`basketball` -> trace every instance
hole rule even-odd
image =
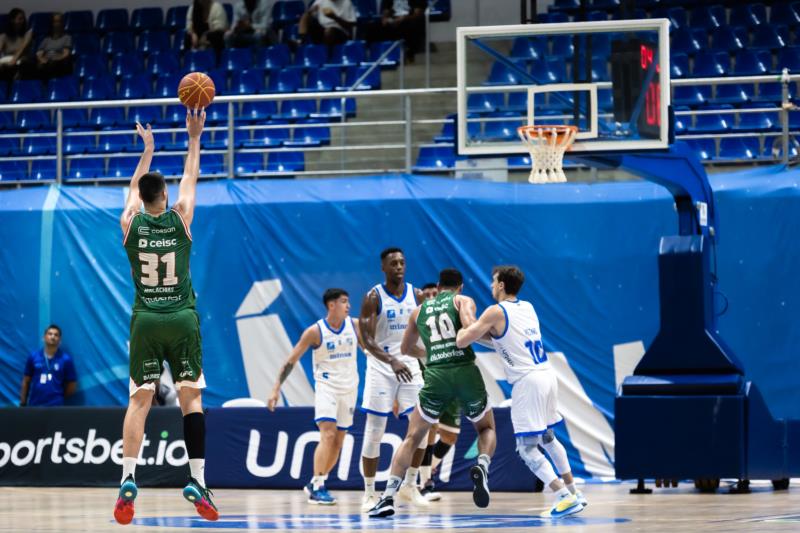
[[[215,95],[215,86],[212,79],[206,74],[199,72],[192,72],[183,77],[178,86],[178,96],[182,104],[191,109],[197,108],[205,108],[211,103]]]

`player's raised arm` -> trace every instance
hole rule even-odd
[[[267,405],[270,411],[274,411],[276,405],[280,397],[280,388],[285,380],[286,380],[299,360],[311,347],[318,346],[321,342],[319,330],[316,324],[307,328],[303,333],[282,367],[277,381],[274,385],[267,402]]]
[[[405,382],[411,382],[413,378],[412,374],[406,365],[382,349],[375,340],[375,334],[377,322],[378,302],[378,295],[374,290],[370,290],[365,296],[362,302],[361,313],[359,319],[359,331],[362,343],[366,352],[380,361],[389,364],[399,380]]]
[[[480,318],[475,321],[470,325],[458,331],[456,339],[456,344],[458,348],[464,348],[468,346],[472,343],[478,341],[488,334],[498,332],[498,323],[505,321],[505,316],[498,305],[492,305],[484,311]]]
[[[136,126],[137,131],[143,142],[144,148],[138,164],[135,170],[130,183],[128,196],[120,219],[121,227],[123,234],[126,232],[132,218],[140,210],[141,202],[138,183],[140,178],[149,171],[152,160],[154,149],[154,144],[152,130],[149,123],[144,127],[137,121]]]
[[[179,186],[179,197],[174,207],[182,217],[187,226],[191,226],[196,200],[196,187],[199,176],[200,139],[206,117],[205,109],[196,109],[187,111],[186,122],[187,133],[189,138],[188,151],[185,163],[184,173]]]
[[[404,333],[401,345],[401,353],[421,359],[425,358],[427,355],[425,350],[419,346],[418,342],[420,337],[416,322],[420,311],[420,307],[417,307],[410,316],[408,325]]]

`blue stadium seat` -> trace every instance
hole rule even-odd
[[[431,146],[421,146],[415,166],[412,171],[419,172],[428,172],[445,171],[454,168],[455,164],[455,155],[452,147],[444,145],[435,145]]]
[[[562,59],[557,58],[534,62],[531,69],[531,75],[542,83],[558,83],[564,81],[566,78],[566,62]]]
[[[690,133],[697,134],[724,133],[730,130],[734,123],[734,116],[729,112],[724,114],[709,114],[697,115],[695,118],[695,124],[687,126],[687,129]]]
[[[796,2],[780,3],[772,4],[770,11],[770,24],[777,25],[781,24],[789,26],[796,26],[800,25],[800,3]]]
[[[160,30],[164,24],[164,17],[162,9],[159,7],[149,7],[147,8],[138,8],[133,10],[131,14],[131,25],[134,30],[138,32],[149,30]]]
[[[515,85],[523,83],[524,78],[521,77],[519,73],[515,72],[503,63],[496,61],[492,66],[488,79],[482,83],[486,86],[501,85]],[[525,70],[524,64],[520,66],[521,70]]]
[[[272,17],[273,25],[277,28],[283,28],[291,24],[297,23],[304,12],[306,8],[302,0],[279,0],[272,6]]]
[[[767,23],[766,7],[760,3],[747,3],[741,3],[732,7],[729,18],[729,24],[731,25],[751,27]]]
[[[754,137],[742,138],[735,138],[728,137],[720,139],[720,145],[718,159],[731,160],[748,160],[758,158],[761,154],[760,150],[759,139]]]
[[[195,72],[206,72],[215,68],[216,64],[216,59],[212,50],[189,50],[184,57],[184,73]]]
[[[84,100],[107,100],[114,99],[116,95],[115,86],[113,79],[101,77],[84,80],[81,92],[81,98]]]
[[[321,68],[312,70],[308,73],[305,87],[298,89],[302,92],[327,92],[336,90],[341,84],[341,71],[339,67],[326,66]]]
[[[301,73],[296,69],[287,68],[280,71],[271,73],[269,80],[268,92],[279,93],[295,93],[301,84]]]
[[[265,168],[263,153],[259,152],[260,153],[236,153],[234,159],[235,168],[234,168],[236,176],[241,176],[263,172]]]
[[[0,130],[6,130],[15,128],[14,121],[14,117],[13,112],[9,111],[0,112]]]
[[[509,141],[518,139],[517,128],[523,124],[522,118],[517,113],[506,114],[506,116],[514,117],[507,120],[499,121],[490,121],[485,123],[483,135],[481,137],[482,140],[491,141]]]
[[[574,51],[573,40],[573,35],[561,34],[563,35],[557,35],[552,38],[552,51],[548,58],[559,58],[571,57]]]
[[[41,82],[37,80],[18,80],[13,82],[11,88],[10,101],[13,103],[22,103],[37,102],[43,100],[43,86]]]
[[[769,25],[763,24],[754,28],[753,40],[750,48],[777,50],[785,47],[789,43],[787,26],[777,25]]]
[[[505,103],[505,95],[501,93],[473,93],[468,96],[467,105],[467,110],[471,113],[487,113],[497,111],[504,107]]]
[[[452,10],[450,0],[429,0],[429,16],[431,22],[445,22],[450,20],[452,15]]]
[[[323,65],[327,59],[327,49],[325,45],[308,44],[299,47],[295,53],[293,67],[309,69],[317,68]]]
[[[146,30],[141,33],[138,38],[138,42],[136,48],[137,52],[144,54],[151,54],[157,52],[169,51],[171,49],[170,36],[166,31],[160,30]]]
[[[154,142],[157,152],[158,150],[171,151],[179,151],[184,152],[188,150],[188,136],[184,134],[174,134],[166,132],[154,133]],[[138,146],[139,140],[137,137],[136,143]]]
[[[357,87],[356,82],[367,72],[370,67],[366,65],[358,67],[350,67],[345,70],[345,76],[344,85],[339,87],[340,90],[371,90],[381,89],[381,72],[379,68],[375,68],[369,73],[365,79],[361,80]]]
[[[183,28],[176,31],[175,32],[172,39],[172,50],[177,53],[181,55],[186,52],[186,30]]]
[[[673,105],[695,107],[707,104],[711,99],[711,86],[678,86],[674,88]]]
[[[201,147],[204,149],[223,149],[227,148],[227,131],[217,131],[215,132],[208,132],[208,134],[201,137]]]
[[[129,25],[128,10],[119,8],[117,9],[105,9],[98,12],[96,23],[96,29],[102,32],[110,32],[124,30],[129,30]]]
[[[166,13],[165,22],[165,27],[171,31],[175,31],[186,27],[186,18],[188,10],[188,5],[183,5],[179,6],[174,6],[169,8]]]
[[[450,114],[443,126],[441,133],[434,138],[435,143],[452,143],[455,141],[456,133],[456,114]],[[467,136],[471,139],[477,139],[481,134],[481,123],[471,121],[467,120]],[[480,115],[472,114],[468,114],[468,118],[478,118]]]
[[[721,84],[717,86],[716,95],[712,101],[716,104],[727,104],[740,105],[749,101],[755,94],[755,86],[752,84]]]
[[[332,66],[344,67],[353,66],[357,66],[364,62],[366,57],[366,42],[359,40],[353,40],[341,45],[335,46],[329,59],[325,65]]]
[[[297,42],[299,42],[302,40],[299,34],[299,24],[291,24],[282,30],[282,43],[285,44],[295,46]]]
[[[78,128],[88,124],[88,116],[89,118],[88,110],[84,109],[71,108],[69,109],[64,109],[62,114],[63,128],[68,129]]]
[[[285,142],[290,140],[291,136],[290,128],[286,127],[284,128],[274,128],[255,130],[252,133],[252,139],[244,141],[243,146],[247,148],[267,148],[280,146]],[[266,125],[278,125],[285,124],[285,121],[271,121]]]
[[[145,106],[138,106],[129,108],[128,113],[128,122],[133,123],[138,122],[143,125],[148,124],[156,124],[162,121],[162,110],[161,106],[153,105],[149,105]]]
[[[66,134],[63,139],[62,144],[63,153],[68,155],[89,153],[95,151],[96,143],[96,136],[80,135],[79,136]]]
[[[208,154],[200,159],[200,166],[199,171],[201,178],[202,176],[219,175],[227,172],[224,162],[224,156],[221,154]]]
[[[94,19],[93,12],[89,10],[82,10],[78,11],[67,11],[64,16],[65,32],[73,36],[73,38],[78,38],[77,34],[81,34],[94,31]],[[82,34],[79,38],[83,38]]]
[[[242,120],[251,121],[262,121],[270,119],[278,114],[278,107],[276,101],[268,101],[264,102],[246,102],[242,104],[241,110],[237,118]]]
[[[783,68],[788,68],[790,72],[796,72],[800,71],[800,46],[792,46],[779,50],[776,65],[773,72],[781,73]]]
[[[667,10],[665,18],[669,19],[671,23],[671,27],[676,29],[685,28],[689,27],[688,12],[685,8],[681,7],[674,7]]]
[[[163,120],[165,124],[170,124],[174,126],[181,126],[185,124],[187,109],[181,104],[168,105],[164,111]],[[207,112],[207,121],[209,123],[208,112],[215,107],[222,107],[227,108],[227,106],[210,106]]]
[[[20,142],[19,138],[15,137],[0,137],[0,156],[18,155],[20,152]]]
[[[389,49],[394,45],[396,41],[384,41],[372,43],[369,48],[369,63],[374,63]],[[391,69],[396,67],[399,63],[402,49],[402,45],[399,45],[390,52],[388,56],[383,59],[380,64],[381,68],[386,68]]]
[[[264,48],[258,48],[256,51],[255,66],[270,71],[274,71],[281,70],[290,63],[290,54],[288,46],[282,44],[278,44]]]
[[[37,12],[29,15],[28,20],[28,26],[33,32],[34,36],[45,36],[49,31],[51,22],[52,14],[48,12]]]
[[[598,89],[598,106],[599,110],[609,112],[613,111],[613,94],[611,89]]]
[[[161,71],[161,75],[156,78],[155,89],[152,94],[155,98],[167,98],[176,96],[178,87],[180,80],[180,76],[165,73],[169,71]]]
[[[96,108],[91,110],[89,122],[91,124],[98,127],[105,127],[126,124],[123,109],[118,107],[105,107],[101,108]]]
[[[358,23],[365,23],[377,20],[379,19],[379,14],[377,10],[377,3],[373,0],[353,0],[353,4],[356,10],[357,20]]]
[[[691,116],[685,115],[680,115],[676,113],[675,115],[673,125],[674,132],[676,136],[680,135],[685,133],[687,129],[691,124]],[[689,109],[684,107],[680,107],[679,109],[675,109],[676,112],[679,110],[683,111]]]
[[[556,0],[550,8],[550,9],[555,10],[572,10],[576,8],[580,7],[580,0]]]
[[[224,104],[220,105],[213,105],[206,109],[206,119],[208,123],[212,124],[216,124],[227,123],[229,114],[228,113],[228,106]],[[185,107],[184,109],[184,118],[185,116]],[[185,117],[183,121],[185,123]]]
[[[305,170],[304,153],[301,151],[296,151],[290,152],[269,152],[267,160],[267,172],[301,172]]]
[[[733,52],[746,48],[748,44],[747,30],[739,26],[723,26],[712,31],[711,37],[712,49],[716,51]]]
[[[319,101],[319,110],[315,113],[310,114],[312,118],[337,118],[342,116],[342,99],[338,98],[326,98]],[[355,116],[356,112],[356,101],[352,98],[345,98],[344,111],[347,117]]]
[[[607,62],[611,54],[611,36],[607,34],[596,34],[592,36],[591,49],[591,54],[593,58],[601,58]]]
[[[19,181],[27,179],[28,173],[28,161],[0,161],[0,182]]]
[[[777,82],[767,83],[761,83],[759,86],[759,94],[751,99],[754,102],[759,102],[780,103],[782,100],[782,85],[776,81]],[[794,84],[789,84],[789,93],[790,99],[793,99],[796,94]],[[796,113],[790,113],[790,116],[794,115]]]
[[[102,49],[103,52],[109,55],[117,54],[121,53],[125,54],[129,54],[135,51],[134,38],[133,34],[131,32],[123,31],[117,31],[106,34],[103,40]]]
[[[671,56],[670,61],[670,65],[671,77],[676,78],[682,78],[690,76],[689,63],[689,59],[686,53],[676,53]]]
[[[179,81],[178,74],[180,71],[180,62],[177,54],[171,51],[164,51],[151,54],[148,59],[147,64],[147,69],[150,74],[156,78],[157,85],[164,76],[175,79],[176,81],[170,94],[174,94],[177,90],[177,86]]]
[[[63,102],[75,100],[77,99],[79,92],[79,84],[78,79],[73,76],[67,76],[65,77],[52,79],[48,82],[47,89],[47,100],[51,102]]]
[[[218,95],[228,94],[228,73],[225,69],[219,68],[207,72],[208,76],[210,77],[213,82],[215,86],[215,94]]]
[[[51,126],[51,117],[49,111],[37,110],[28,110],[24,111],[20,111],[17,115],[16,124],[19,129],[32,130],[49,127]]]
[[[317,111],[317,104],[316,100],[305,100],[307,99],[297,100],[282,100],[280,107],[280,111],[277,116],[282,119],[287,119],[294,120],[307,118]]]
[[[31,162],[31,170],[28,179],[38,181],[51,181],[56,179],[56,161],[52,159],[47,160],[35,160]]]
[[[512,59],[529,61],[543,59],[547,54],[547,42],[537,38],[521,37],[516,37],[513,42],[511,51],[509,55]]]
[[[591,74],[593,82],[604,81],[610,81],[609,68],[608,61],[606,57],[593,57],[591,64],[592,69]]]
[[[105,175],[105,159],[101,157],[88,157],[86,158],[71,159],[69,162],[69,168],[66,179],[90,179],[100,177]]]
[[[716,144],[714,139],[687,139],[686,142],[691,150],[694,152],[701,161],[716,160]]]
[[[305,122],[306,126],[294,128],[292,141],[284,144],[292,146],[317,146],[330,144],[331,138],[331,134],[330,127],[321,125],[313,126],[313,121],[309,122]]]
[[[94,151],[98,153],[112,153],[129,151],[133,144],[135,134],[129,133],[125,135],[118,134],[112,135],[99,135],[97,145]],[[111,128],[106,128],[102,131],[119,131],[119,130]],[[155,144],[157,150],[159,148],[158,143]]]
[[[730,59],[727,52],[708,51],[704,51],[698,53],[695,57],[694,68],[692,73],[694,77],[712,77],[725,76],[728,72],[730,68]]]
[[[124,156],[120,157],[110,157],[108,163],[108,170],[103,175],[97,177],[107,177],[121,179],[130,179],[134,172],[139,160],[139,156]],[[150,169],[155,170],[154,166],[152,164]]]
[[[608,20],[608,15],[605,11],[595,10],[593,11],[589,11],[586,15],[585,21],[603,21]]]
[[[86,33],[80,35],[80,38],[73,39],[72,51],[73,55],[80,57],[81,56],[91,54],[99,54],[101,50],[101,45],[99,37],[94,33]]]
[[[724,6],[720,5],[712,5],[710,6],[700,6],[693,8],[691,14],[690,27],[711,30],[727,24],[726,19],[726,14]]]
[[[250,69],[253,62],[253,56],[251,48],[228,48],[223,51],[221,59],[221,68],[222,68],[229,72]]]
[[[532,165],[531,157],[528,155],[522,155],[518,156],[512,156],[507,158],[507,164],[510,170],[524,170],[531,169]]]
[[[255,94],[264,92],[264,71],[257,69],[235,71],[232,76],[230,94]]]
[[[570,21],[570,17],[566,13],[558,11],[553,11],[545,13],[538,13],[537,18],[538,22],[545,23],[561,23]],[[646,12],[645,17],[646,19]]]
[[[77,57],[75,64],[74,73],[82,79],[108,76],[108,67],[105,57],[98,54],[94,54],[90,55],[85,55]]]
[[[733,131],[750,132],[759,132],[768,131],[780,128],[780,121],[778,113],[770,114],[761,112],[759,113],[743,113],[739,115],[739,123],[733,126]]]
[[[683,53],[691,55],[708,48],[707,41],[707,34],[705,29],[681,29],[671,33],[671,53]]]
[[[141,57],[139,54],[131,53],[116,53],[111,60],[111,67],[110,71],[113,76],[120,78],[124,76],[128,77],[133,76],[140,76],[144,69]]]
[[[748,49],[739,51],[735,57],[735,66],[733,70],[733,74],[738,76],[761,75],[768,73],[771,69],[772,58],[770,52],[765,50],[760,50],[756,51]]]
[[[507,104],[502,107],[501,110],[504,111],[527,112],[527,92],[509,92],[508,97]]]
[[[182,175],[184,168],[184,161],[182,156],[178,155],[158,155],[153,158],[151,166],[151,170],[159,172],[165,176],[171,176]]]

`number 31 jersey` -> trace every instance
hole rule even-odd
[[[138,213],[132,218],[123,240],[130,264],[136,291],[133,311],[172,312],[195,307],[195,296],[192,286],[189,266],[192,241],[189,229],[178,212],[174,210],[170,210],[158,216],[154,216],[144,213]]]
[[[499,337],[492,336],[493,345],[504,364],[508,383],[513,384],[531,371],[550,370],[551,366],[543,347],[538,316],[530,302],[516,299],[504,301],[497,304],[502,310],[506,318],[506,327]]]

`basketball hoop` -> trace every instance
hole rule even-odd
[[[544,183],[563,182],[567,181],[562,167],[564,154],[575,140],[578,130],[577,126],[567,125],[528,125],[517,128],[518,134],[530,153],[532,162],[532,169],[529,179],[529,183]]]

